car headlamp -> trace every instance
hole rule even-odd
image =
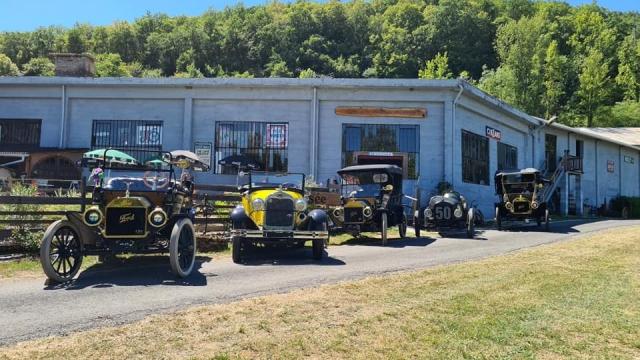
[[[102,221],[103,216],[101,211],[96,207],[92,207],[88,209],[87,209],[83,215],[83,219],[86,225],[94,227],[95,226],[99,225]]]
[[[454,215],[457,219],[458,218],[462,217],[463,214],[461,209],[459,208],[461,207],[457,207],[454,211]]]
[[[513,206],[511,202],[506,202],[505,205],[506,208],[510,210],[514,207]]]
[[[537,209],[539,205],[538,202],[534,201],[531,204],[531,208],[533,209]]]
[[[373,212],[371,208],[372,207],[367,206],[363,208],[363,215],[368,218],[372,216]]]
[[[295,210],[299,212],[305,211],[307,207],[307,203],[305,199],[299,199],[295,201]]]
[[[152,211],[149,215],[148,220],[151,225],[155,227],[161,227],[165,225],[168,219],[166,212],[162,209],[158,207]]]
[[[265,209],[265,203],[262,199],[258,198],[257,198],[252,201],[252,207],[254,211],[261,211]]]
[[[433,213],[431,209],[430,208],[426,208],[424,213],[425,215],[428,219],[432,219],[433,217]]]
[[[338,207],[333,210],[333,214],[336,218],[340,218],[342,215],[342,208]]]

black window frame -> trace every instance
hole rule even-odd
[[[42,119],[1,118],[0,121],[0,151],[33,151],[39,149],[41,145]]]
[[[518,164],[518,147],[502,142],[498,142],[497,147],[497,170],[508,170],[519,169]]]
[[[94,119],[92,123],[91,138],[91,149],[113,148],[124,152],[132,156],[137,160],[141,162],[145,162],[159,156],[153,152],[161,152],[163,148],[164,124],[163,120],[131,120],[109,119]],[[159,139],[152,144],[140,144],[136,142],[138,127],[141,126],[154,130],[159,129]],[[107,140],[99,140],[100,132],[108,131]]]
[[[360,152],[382,152],[405,153],[408,155],[408,167],[405,171],[407,175],[407,179],[416,180],[420,175],[420,125],[414,124],[381,124],[359,123],[342,123],[342,167],[353,165],[352,161],[353,153]],[[381,131],[391,130],[392,128],[394,132],[394,139],[382,144],[382,147],[376,147],[365,135],[369,133],[377,133]],[[401,139],[403,130],[413,130],[415,138],[410,142],[406,142]],[[351,139],[357,137],[358,129],[360,133],[357,146],[353,146]]]
[[[263,167],[259,170],[288,173],[289,158],[288,156],[290,124],[284,121],[215,121],[214,150],[214,160],[213,173],[218,174],[236,175],[235,169],[218,165],[218,161],[228,156],[239,154],[240,155],[246,155],[256,161]],[[276,147],[267,147],[267,127],[271,125],[279,126],[286,125],[284,146]],[[228,145],[223,143],[222,137],[226,130],[222,130],[222,126],[232,127],[231,134]],[[246,135],[253,132],[252,136]]]
[[[489,175],[490,169],[490,150],[489,139],[485,136],[474,133],[466,130],[461,130],[462,179],[466,183],[490,186],[490,179]]]

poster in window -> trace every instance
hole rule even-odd
[[[607,171],[611,173],[613,173],[615,170],[615,162],[612,160],[608,160],[607,163]]]
[[[136,145],[161,145],[162,139],[162,127],[157,125],[140,125],[136,127]]]
[[[201,161],[208,165],[210,168],[211,166],[212,144],[209,142],[195,142],[194,145],[194,153],[199,157]]]
[[[287,148],[287,140],[288,124],[266,124],[266,147],[274,149],[283,149]]]
[[[218,124],[217,135],[218,135],[217,144],[218,147],[232,147],[232,136],[234,128],[233,124]]]

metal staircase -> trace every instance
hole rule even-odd
[[[554,172],[551,176],[549,185],[545,186],[542,193],[542,199],[544,202],[548,202],[556,189],[560,186],[562,180],[568,173],[577,174],[582,174],[583,168],[582,158],[570,155],[566,150],[564,155],[558,164]]]

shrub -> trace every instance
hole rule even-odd
[[[11,238],[20,246],[28,252],[37,252],[44,232],[36,230],[36,226],[22,222],[20,220],[40,220],[44,217],[40,215],[23,215],[18,213],[23,212],[33,212],[39,209],[39,205],[15,204],[7,204],[2,206],[4,211],[9,211],[17,213],[6,217],[10,220],[15,220],[11,234]],[[14,183],[11,190],[11,196],[37,196],[37,186],[26,186],[19,183]]]
[[[609,211],[610,215],[615,216],[625,216],[631,218],[640,218],[640,197],[633,197],[619,196],[612,199],[609,203]],[[626,214],[622,214],[625,210],[626,207]]]

